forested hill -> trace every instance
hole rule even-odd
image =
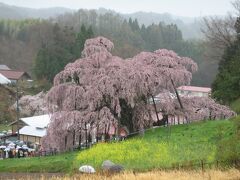
[[[62,14],[54,18],[48,19],[23,19],[19,20],[13,19],[0,19],[0,64],[5,64],[14,69],[24,70],[34,75],[33,77],[46,79],[51,82],[55,74],[62,70],[67,63],[71,62],[80,57],[80,53],[86,38],[100,36],[104,36],[112,41],[116,45],[112,54],[125,58],[132,57],[142,51],[154,51],[158,49],[166,49],[173,50],[181,56],[185,56],[190,57],[198,63],[199,67],[199,72],[193,76],[193,84],[201,86],[210,86],[215,76],[217,69],[217,62],[211,62],[204,53],[211,50],[205,43],[200,40],[185,40],[181,31],[176,24],[169,24],[162,22],[148,25],[143,25],[136,19],[127,19],[112,11],[101,9],[97,11],[93,10],[81,10],[70,13]],[[84,25],[83,32],[80,28]]]
[[[139,12],[128,14],[121,14],[114,11],[101,8],[97,9],[99,10],[95,10],[97,14],[104,14],[109,13],[114,14],[118,14],[124,18],[127,19],[131,18],[134,19],[138,19],[139,25],[143,24],[146,26],[148,26],[154,23],[154,24],[158,24],[159,22],[163,22],[167,24],[176,24],[183,34],[183,38],[188,39],[190,39],[201,38],[200,25],[200,19],[198,18],[185,17],[175,16],[168,13],[163,13],[143,12]],[[78,11],[76,10],[59,7],[49,8],[35,9],[13,6],[2,3],[0,3],[0,19],[16,19],[37,18],[41,18],[46,19],[58,16],[58,15],[62,15],[66,13],[72,13]]]

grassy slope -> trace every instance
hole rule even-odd
[[[75,162],[75,168],[79,167],[79,165],[88,164],[92,165],[97,168],[99,168],[102,162],[108,159],[123,165],[128,169],[144,170],[149,169],[165,167],[170,167],[174,164],[179,163],[183,163],[193,161],[204,160],[210,162],[215,160],[216,146],[220,129],[224,134],[224,138],[228,138],[233,132],[233,123],[230,121],[210,121],[206,122],[200,122],[187,125],[172,126],[170,134],[168,128],[160,128],[148,131],[143,137],[140,137],[119,143],[105,144],[99,144],[89,150],[79,153]]]
[[[69,153],[51,157],[24,159],[11,159],[0,161],[0,171],[3,172],[70,172],[77,171],[80,165],[86,164],[94,166],[95,168],[99,168],[103,160],[109,159],[116,163],[122,164],[128,169],[145,170],[163,167],[168,167],[177,162],[183,162],[203,159],[208,161],[212,161],[215,159],[216,145],[215,145],[218,139],[220,128],[226,139],[233,134],[233,125],[232,121],[226,121],[216,121],[200,122],[187,125],[172,126],[170,134],[168,128],[160,128],[147,131],[144,136],[135,138],[118,143],[101,143],[96,145],[91,149],[79,152]]]

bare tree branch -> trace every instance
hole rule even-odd
[[[235,0],[232,4],[236,12],[230,13],[224,17],[225,18],[214,16],[216,17],[207,17],[203,18],[203,27],[201,30],[202,32],[205,36],[206,40],[206,44],[209,48],[208,52],[206,52],[206,56],[208,56],[218,61],[220,60],[223,54],[226,47],[231,46],[234,41],[236,40],[237,34],[235,26],[237,18],[236,17],[240,16],[240,0]]]
[[[240,0],[236,0],[232,2],[232,6],[234,7],[236,11],[236,15],[239,16],[240,16]]]

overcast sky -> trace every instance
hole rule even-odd
[[[233,10],[231,4],[232,0],[0,0],[2,2],[7,4],[20,6],[34,8],[38,8],[57,7],[55,6],[61,7],[65,7],[75,9],[85,8],[88,9],[96,9],[102,7],[124,13],[130,13],[138,11],[155,12],[159,13],[163,13],[167,12],[175,15],[192,17],[210,15],[224,15],[228,12]]]

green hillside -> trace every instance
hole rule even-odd
[[[15,95],[12,89],[4,86],[0,85],[0,131],[2,130],[6,130],[7,127],[6,126],[7,124],[15,119],[15,112],[9,109],[10,106],[14,103],[15,99]]]
[[[1,161],[0,166],[0,172],[76,172],[80,165],[91,165],[97,169],[99,169],[103,161],[108,159],[116,163],[122,164],[126,169],[143,171],[151,169],[162,168],[167,168],[177,163],[183,163],[203,160],[209,162],[215,161],[218,147],[217,145],[219,141],[228,140],[230,141],[234,135],[235,129],[235,122],[232,120],[223,120],[219,121],[214,121],[198,122],[186,125],[171,126],[171,130],[167,127],[149,130],[142,136],[138,136],[128,140],[117,143],[100,143],[88,150],[80,151],[71,153],[67,153],[56,156],[35,158],[17,159],[9,159]]]

